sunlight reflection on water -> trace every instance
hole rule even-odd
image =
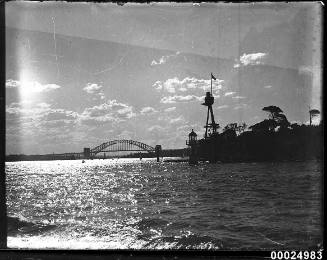
[[[201,164],[197,166],[190,166],[186,163],[157,163],[152,159],[118,159],[109,160],[89,160],[82,164],[80,160],[70,161],[16,162],[6,163],[9,228],[8,246],[16,248],[69,248],[73,249],[136,248],[171,248],[234,249],[290,249],[314,247],[322,241],[321,229],[321,166],[318,162],[275,163]]]

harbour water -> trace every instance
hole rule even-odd
[[[322,167],[320,162],[313,161],[307,162],[200,164],[192,167],[186,162],[157,163],[154,159],[109,159],[105,160],[88,160],[83,164],[81,160],[65,161],[46,161],[12,162],[6,163],[8,219],[8,247],[13,248],[101,249],[212,249],[223,250],[316,249],[322,247]]]

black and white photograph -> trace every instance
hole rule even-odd
[[[124,3],[7,1],[5,5],[5,137],[5,198],[7,222],[7,249],[116,250],[145,250],[272,251],[271,259],[281,259],[277,252],[308,252],[308,259],[321,259],[323,247],[323,199],[322,22],[323,2],[249,2],[245,3],[203,2],[176,3],[172,2]]]

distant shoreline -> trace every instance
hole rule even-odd
[[[239,163],[273,163],[294,162],[304,162],[313,161],[322,162],[322,159],[318,158],[305,158],[307,159],[302,159],[284,160],[280,159],[272,160],[244,160],[224,161],[220,161],[213,163],[208,162],[210,161],[204,160],[199,160],[200,165],[201,164],[206,163],[214,164],[218,164]],[[189,160],[187,157],[181,158],[183,157],[177,157],[173,158],[171,157],[167,157],[170,159],[164,159],[160,160],[160,162],[167,163],[182,163],[189,162]],[[5,161],[5,163],[12,162],[19,162],[38,161],[70,161],[68,160],[14,160],[10,161]],[[96,158],[92,160],[105,160],[126,159],[139,159],[137,158],[125,158],[121,157],[123,158],[105,158],[107,159],[100,158]],[[93,159],[77,159],[75,160],[70,160],[73,161],[90,161]],[[154,159],[156,158],[151,158]]]
[[[322,159],[313,158],[311,159],[305,159],[301,160],[297,159],[291,160],[263,160],[259,161],[254,160],[244,161],[237,160],[233,161],[219,161],[215,163],[212,163],[210,164],[219,164],[238,163],[269,163],[281,162],[279,163],[286,162],[300,162],[313,161],[322,162]],[[187,162],[190,160],[186,159],[171,159],[167,160],[162,161],[164,162]],[[199,163],[211,163],[208,161],[206,160],[199,160]]]

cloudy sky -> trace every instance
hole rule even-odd
[[[94,147],[106,141],[117,139],[132,139],[153,146],[160,144],[165,148],[184,148],[188,133],[193,128],[201,138],[204,133],[206,108],[201,105],[206,91],[210,90],[210,72],[218,79],[213,82],[213,93],[215,97],[214,111],[216,119],[222,128],[228,123],[243,122],[251,125],[267,117],[262,107],[275,104],[284,111],[289,121],[304,123],[308,121],[308,107],[320,109],[321,103],[321,9],[320,3],[232,4],[131,4],[125,5],[86,3],[42,3],[6,2],[6,154],[22,153],[29,154],[45,153],[80,152],[85,147]]]

